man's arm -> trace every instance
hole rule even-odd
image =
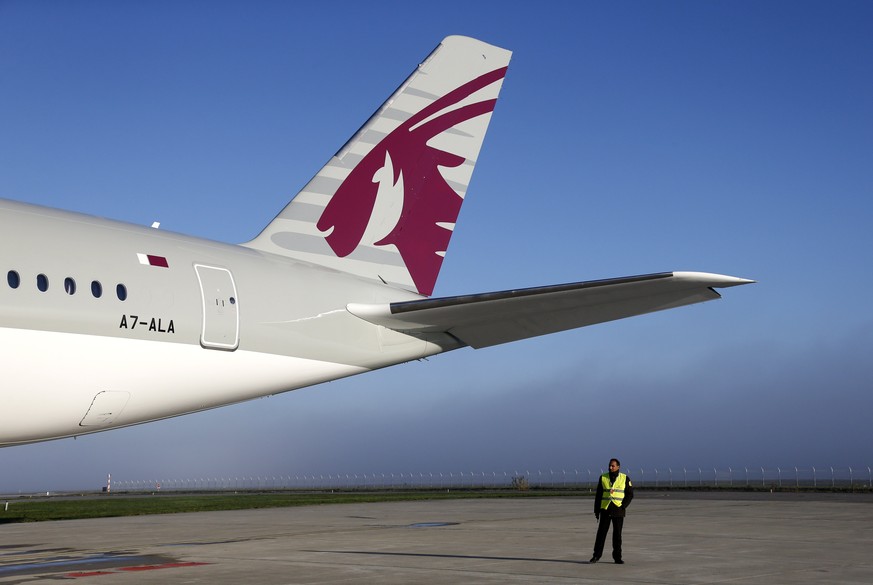
[[[600,506],[603,494],[603,488],[602,481],[598,475],[597,488],[594,501],[594,513],[596,517],[599,517],[600,511],[601,511]]]
[[[630,504],[633,498],[634,493],[632,484],[631,479],[627,476],[624,497],[622,503],[622,507],[627,508]]]

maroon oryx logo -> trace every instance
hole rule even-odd
[[[343,182],[326,207],[316,226],[324,233],[332,229],[325,239],[337,256],[344,257],[352,253],[361,242],[373,212],[381,181],[390,180],[393,186],[402,185],[402,205],[397,222],[384,237],[372,243],[377,246],[395,244],[419,293],[431,295],[442,261],[440,253],[446,250],[452,231],[437,224],[455,224],[462,202],[461,198],[442,176],[438,167],[457,167],[464,163],[464,157],[427,146],[429,140],[459,123],[493,111],[497,99],[491,99],[465,105],[430,119],[442,110],[459,102],[479,90],[503,78],[508,68],[504,67],[485,74],[461,86],[440,98],[413,116],[388,135],[367,154]],[[393,177],[383,177],[382,168],[393,170]]]

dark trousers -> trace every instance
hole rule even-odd
[[[606,538],[611,522],[613,530],[612,534],[613,560],[621,560],[622,556],[622,530],[624,517],[620,516],[611,516],[603,511],[600,515],[593,556],[599,558],[602,556]]]

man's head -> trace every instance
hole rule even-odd
[[[618,472],[620,469],[620,463],[618,459],[614,458],[610,460],[609,465],[609,471],[612,473]]]

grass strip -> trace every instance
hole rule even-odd
[[[516,497],[552,497],[564,495],[590,495],[589,491],[507,491],[429,491],[416,490],[410,491],[344,492],[281,492],[273,493],[189,494],[183,495],[169,494],[115,495],[105,494],[97,496],[35,498],[9,500],[8,506],[4,511],[4,502],[0,502],[0,524],[162,514],[270,508],[331,504],[450,499]]]

